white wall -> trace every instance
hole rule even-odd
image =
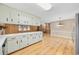
[[[54,36],[67,38],[71,39],[74,38],[75,32],[75,20],[64,20],[66,21],[61,21],[63,22],[63,26],[59,27],[60,26],[57,26],[59,22],[58,21],[56,22],[52,22],[51,24],[51,28],[50,26],[51,30],[51,36]]]

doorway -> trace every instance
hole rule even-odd
[[[50,35],[50,30],[51,32],[50,27],[50,23],[45,23],[39,26],[39,30],[41,30],[42,31],[44,35]]]

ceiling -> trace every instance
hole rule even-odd
[[[57,17],[65,15],[66,16],[71,16],[74,17],[71,15],[75,15],[73,14],[79,12],[79,3],[49,3],[53,6],[52,7],[50,10],[46,11],[42,9],[42,8],[37,5],[35,4],[37,3],[4,3],[4,4],[17,9],[21,10],[25,12],[27,12],[33,15],[38,16],[45,19],[46,17],[46,19],[54,17]]]
[[[36,5],[36,3],[4,3],[4,4],[17,9],[21,10],[25,12],[28,12],[32,14],[40,17],[44,17],[51,13],[51,11],[53,11],[54,6],[58,4],[52,4],[51,2],[52,8],[51,9],[46,11],[41,8],[40,6]]]

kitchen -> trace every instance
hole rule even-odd
[[[75,18],[74,14],[79,12],[78,8],[79,6],[78,6],[79,4],[73,4],[75,3],[69,4],[54,4],[56,7],[57,8],[61,8],[59,10],[57,9],[55,11],[55,7],[51,7],[51,10],[49,10],[45,13],[43,10],[43,15],[41,11],[39,12],[40,7],[35,7],[38,10],[36,11],[35,11],[34,6],[36,6],[34,2],[34,4],[28,3],[30,4],[24,3],[26,4],[20,3],[3,3],[5,4],[0,3],[0,55],[8,55],[12,54],[17,55],[15,54],[19,55],[19,52],[21,53],[23,53],[19,51],[23,51],[23,49],[27,49],[24,51],[27,52],[23,55],[26,55],[27,53],[30,54],[40,55],[43,54],[43,55],[47,54],[46,52],[48,51],[48,54],[51,54],[58,53],[56,54],[60,55],[64,53],[61,51],[65,49],[65,45],[66,45],[68,41],[69,43],[69,45],[67,49],[65,50],[70,49],[69,51],[73,50],[71,51],[73,52],[69,52],[67,50],[66,54],[68,52],[69,54],[71,53],[72,55],[76,53],[74,53],[75,48],[74,47],[75,31],[76,23],[75,25],[76,20],[75,22]],[[55,52],[53,53],[53,48],[56,44],[57,45],[56,49],[57,48],[59,49],[58,52]],[[35,52],[36,51],[34,50],[34,52],[36,53],[30,53],[33,52],[32,50],[35,49],[39,51],[37,51]],[[61,45],[62,43],[63,47],[59,46],[60,43]],[[53,8],[55,12],[50,11],[52,10],[52,9]],[[28,12],[32,10],[32,14]],[[41,17],[37,16],[37,14],[42,16]],[[52,52],[50,53],[49,52],[50,52],[49,48],[50,48]],[[32,15],[34,14],[33,12],[35,12],[36,15]],[[62,48],[60,49],[58,47],[58,46]],[[36,45],[36,47],[34,47],[31,46],[34,46]],[[27,6],[26,8],[23,6]],[[66,8],[70,8],[69,10]],[[64,12],[64,10],[66,11],[68,12]],[[45,51],[42,49],[46,49]],[[49,16],[49,17],[46,16],[50,15]],[[53,16],[53,17],[51,16],[52,14]],[[59,7],[57,6],[60,5]],[[49,12],[53,12],[52,13],[51,13]],[[56,43],[59,42],[58,44]],[[38,48],[39,46],[39,50],[38,49]],[[42,52],[40,53],[37,52]],[[46,43],[46,47],[45,45]],[[29,47],[33,47],[31,48]],[[37,13],[38,12],[40,13]],[[64,42],[66,43],[63,43]],[[48,47],[49,46],[51,47]],[[31,49],[28,49],[29,48]]]
[[[39,21],[38,23],[37,19],[41,19],[35,16],[29,15],[30,14],[27,15],[26,13],[22,13],[22,11],[18,11],[18,13],[16,9],[14,9],[10,8],[2,4],[0,4],[0,13],[2,13],[0,16],[1,17],[0,20],[0,36],[1,34],[0,38],[1,42],[0,40],[1,43],[0,48],[1,46],[0,51],[1,53],[0,54],[8,54],[17,50],[25,47],[35,43],[41,41],[43,34],[40,30],[39,32],[38,25],[39,27]],[[34,21],[33,21],[30,19],[34,19]],[[7,40],[6,43],[5,42],[5,40]],[[21,47],[18,46],[21,45]],[[4,51],[2,51],[3,48]],[[25,20],[28,19],[29,19],[29,20]],[[5,44],[5,46],[3,45]],[[37,22],[34,22],[35,21]]]

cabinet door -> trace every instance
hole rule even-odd
[[[27,14],[25,14],[22,12],[21,11],[20,22],[21,20],[20,24],[24,25],[28,24],[27,23],[26,17],[27,19],[26,15]]]
[[[21,16],[21,11],[17,11],[17,13],[18,17],[17,15],[18,20],[18,24],[21,24],[22,20],[21,22],[22,14]]]
[[[38,33],[34,33],[34,43],[38,42],[39,38],[38,37]]]
[[[28,42],[26,36],[27,35],[22,35],[24,36],[20,36],[19,45],[20,49],[21,48],[28,46]]]
[[[37,18],[36,18],[34,19],[35,23],[34,21],[35,26],[40,26],[40,21],[39,20],[41,19]]]
[[[32,25],[33,24],[33,20],[32,19],[28,14],[27,19],[27,25]]]
[[[35,34],[37,33],[31,33],[33,34],[28,34],[27,38],[28,37],[29,46],[30,45],[39,41],[39,38],[36,37],[39,36]]]
[[[33,40],[32,38],[33,42],[33,43],[40,42],[38,41],[42,40],[42,33],[38,32],[37,33],[33,33]]]
[[[28,34],[28,37],[27,35],[29,45],[33,44],[34,43],[33,34]]]
[[[42,32],[38,32],[37,35],[37,41],[43,40],[42,39],[43,33]]]
[[[0,4],[0,19],[1,21],[0,22],[3,23],[7,23],[6,19],[8,18],[9,21],[9,8],[5,6]]]
[[[32,33],[32,43],[35,43],[36,41],[36,35],[35,34],[37,33]]]
[[[8,53],[14,52],[15,51],[19,49],[18,39],[12,38],[10,39],[12,40],[7,40],[8,49]]]
[[[13,24],[17,24],[18,18],[17,10],[11,9],[10,12],[10,23]]]

